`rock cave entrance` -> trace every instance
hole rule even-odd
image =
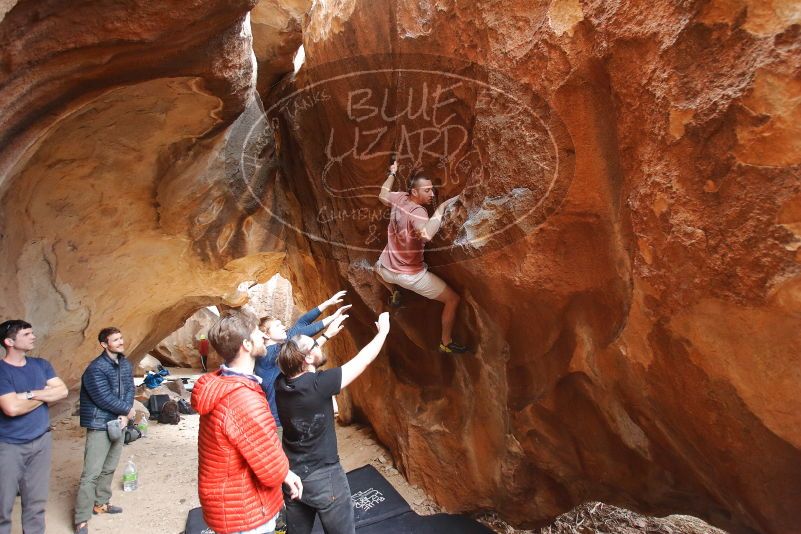
[[[219,309],[215,306],[209,306],[200,309],[195,312],[178,328],[156,345],[148,354],[154,358],[162,365],[166,367],[176,367],[196,369],[202,369],[199,348],[200,335],[207,335],[207,330],[220,313]],[[208,363],[209,369],[215,369],[219,364],[219,357],[210,350],[210,359]]]
[[[220,314],[221,310],[216,306],[206,306],[197,310],[179,327],[159,342],[148,354],[165,367],[175,367],[197,369],[201,368],[199,345],[200,336],[207,334],[208,329]],[[294,305],[292,286],[288,280],[276,272],[267,282],[259,283],[248,281],[241,283],[239,289],[248,296],[246,306],[260,318],[271,316],[281,319],[285,324],[291,324],[300,314],[299,309]],[[210,346],[207,367],[210,371],[216,369],[223,362]]]

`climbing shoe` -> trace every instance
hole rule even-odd
[[[397,290],[394,290],[389,300],[389,305],[396,308],[400,306],[401,304],[401,295],[400,291],[396,289]]]
[[[88,523],[86,522],[82,522],[82,523],[75,525],[74,532],[76,534],[88,534]]]
[[[99,505],[94,505],[93,510],[93,514],[97,515],[106,513],[111,514],[117,514],[122,513],[123,509],[121,507],[112,505],[109,503]]]
[[[452,341],[447,345],[440,343],[439,348],[440,353],[450,353],[459,354],[468,352],[468,348]]]

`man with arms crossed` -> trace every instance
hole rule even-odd
[[[112,492],[111,487],[113,476],[119,462],[123,445],[122,432],[109,431],[108,423],[117,420],[120,429],[124,429],[128,422],[136,414],[133,408],[134,388],[132,365],[124,354],[124,338],[117,327],[106,327],[99,332],[98,340],[104,351],[91,362],[83,374],[80,396],[80,425],[87,429],[84,456],[84,464],[75,505],[74,522],[76,534],[87,534],[90,515],[103,513],[118,514],[123,509],[110,503]]]
[[[279,439],[281,439],[283,430],[276,406],[274,385],[277,377],[280,372],[277,362],[280,348],[287,339],[296,335],[315,336],[324,328],[343,316],[343,312],[350,308],[349,305],[338,308],[334,314],[319,321],[315,321],[328,307],[340,304],[347,291],[343,290],[338,292],[315,308],[300,317],[296,323],[288,330],[280,319],[270,316],[261,319],[259,327],[266,336],[266,355],[256,359],[255,374],[262,379],[261,386],[268,400],[271,412],[278,428]],[[331,337],[327,331],[322,337]]]
[[[279,412],[285,424],[283,445],[291,467],[302,479],[304,490],[301,500],[292,500],[290,495],[285,496],[288,534],[307,534],[311,532],[317,513],[326,534],[355,534],[354,515],[349,484],[339,461],[332,403],[331,398],[356,379],[378,355],[389,332],[389,315],[385,311],[377,320],[378,334],[355,357],[341,367],[325,370],[317,370],[327,362],[320,349],[327,339],[321,337],[315,340],[307,336],[295,336],[285,343],[279,356],[279,363],[282,373],[276,381],[276,396]],[[340,322],[337,332],[342,328]]]
[[[46,360],[25,355],[34,348],[36,339],[30,324],[22,320],[11,320],[0,323],[0,342],[6,353],[0,364],[0,534],[10,534],[12,510],[17,493],[21,496],[22,510],[22,530],[27,534],[45,534],[45,509],[47,501],[50,472],[52,439],[50,429],[48,405],[65,398],[69,391],[61,379],[57,377],[52,365]]]
[[[250,312],[239,310],[225,313],[210,329],[208,335],[211,344],[225,362],[218,371],[203,375],[194,386],[191,403],[201,416],[198,443],[198,491],[206,524],[218,534],[272,534],[275,530],[276,518],[283,504],[281,485],[286,485],[290,500],[302,496],[302,485],[298,476],[291,472],[277,436],[275,423],[260,385],[260,378],[254,374],[255,360],[265,354],[264,334],[258,329],[258,318]]]
[[[440,228],[445,211],[458,200],[458,195],[443,202],[429,219],[425,206],[431,205],[434,199],[434,189],[431,180],[421,175],[411,179],[408,193],[390,191],[397,171],[397,162],[393,162],[388,176],[381,189],[379,200],[384,204],[391,207],[387,243],[376,265],[376,272],[386,284],[394,284],[444,304],[441,319],[441,340],[439,351],[445,353],[464,353],[468,348],[452,340],[452,332],[460,296],[440,278],[429,271],[423,260],[423,252],[426,243],[432,240]],[[399,294],[391,288],[393,305],[398,302]]]

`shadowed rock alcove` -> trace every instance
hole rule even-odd
[[[40,351],[72,387],[96,351],[95,332],[112,323],[125,330],[132,357],[140,359],[205,305],[240,306],[248,299],[240,284],[262,284],[279,272],[289,280],[302,309],[345,287],[353,306],[346,333],[331,342],[330,357],[340,363],[372,336],[374,319],[388,297],[370,270],[386,240],[386,211],[375,198],[393,154],[401,164],[401,181],[420,171],[434,178],[440,199],[462,195],[426,256],[431,268],[463,295],[456,330],[475,350],[459,358],[436,353],[439,307],[407,291],[404,307],[394,312],[388,348],[341,402],[344,418],[369,422],[403,474],[451,511],[492,510],[518,527],[533,528],[585,501],[599,500],[652,514],[691,513],[733,532],[798,532],[801,491],[801,289],[801,143],[801,19],[797,10],[776,2],[606,2],[567,0],[540,2],[239,1],[161,2],[74,3],[10,1],[0,21],[3,67],[0,73],[0,188],[4,204],[0,217],[0,315],[27,318],[36,327]],[[302,43],[305,63],[293,73],[292,58]]]

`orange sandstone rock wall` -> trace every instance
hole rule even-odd
[[[330,345],[340,361],[372,335],[372,322],[387,296],[369,270],[383,245],[386,211],[375,198],[392,152],[398,155],[404,179],[421,170],[437,180],[440,198],[462,193],[426,259],[464,298],[456,333],[476,350],[458,359],[437,354],[438,307],[407,292],[405,308],[395,311],[388,350],[342,400],[343,416],[367,418],[407,476],[451,510],[492,509],[519,525],[534,526],[590,498],[657,513],[690,512],[738,532],[798,532],[801,487],[799,235],[801,231],[800,34],[798,10],[794,3],[717,0],[691,3],[554,0],[547,2],[403,2],[345,0],[311,3],[217,0],[206,2],[71,2],[14,0],[0,4],[0,193],[4,205],[0,217],[0,316],[24,316],[37,326],[41,350],[72,385],[96,352],[95,333],[110,323],[124,328],[134,358],[146,353],[202,305],[242,305],[241,282],[264,282],[281,268],[307,307],[345,285],[354,303],[349,331]],[[290,69],[302,28],[306,63],[299,73],[275,85]],[[254,91],[266,98],[263,114]]]
[[[420,170],[436,178],[441,199],[463,192],[426,259],[464,297],[456,334],[475,348],[474,354],[458,357],[438,355],[439,307],[407,292],[405,308],[393,312],[393,329],[386,352],[351,389],[347,412],[367,418],[407,475],[450,510],[494,509],[518,525],[533,526],[591,498],[655,513],[690,512],[737,532],[799,532],[801,488],[801,336],[800,247],[801,165],[801,21],[794,3],[714,0],[694,3],[555,0],[548,2],[344,1],[315,4],[304,26],[305,65],[266,101],[281,165],[300,208],[300,225],[286,224],[293,254],[287,259],[294,286],[310,303],[344,282],[355,299],[350,328],[358,345],[370,338],[375,314],[382,310],[387,295],[369,271],[384,242],[386,210],[375,199],[392,151],[398,154],[403,179]],[[340,339],[334,346],[340,359],[350,356],[355,345]]]
[[[74,386],[88,361],[100,351],[95,337],[100,328],[112,324],[124,329],[129,354],[139,359],[196,310],[208,304],[242,305],[247,295],[237,289],[242,281],[265,281],[280,268],[285,253],[280,228],[273,228],[263,205],[270,205],[276,172],[269,139],[247,136],[262,115],[255,95],[256,65],[249,13],[256,0],[219,0],[208,2],[88,2],[18,1],[4,7],[0,28],[3,67],[0,73],[0,187],[3,205],[0,215],[0,317],[24,317],[35,325],[39,341],[38,353],[50,357],[61,376]],[[259,55],[263,61],[282,64],[286,62],[265,48]],[[299,39],[287,29],[283,38]]]

